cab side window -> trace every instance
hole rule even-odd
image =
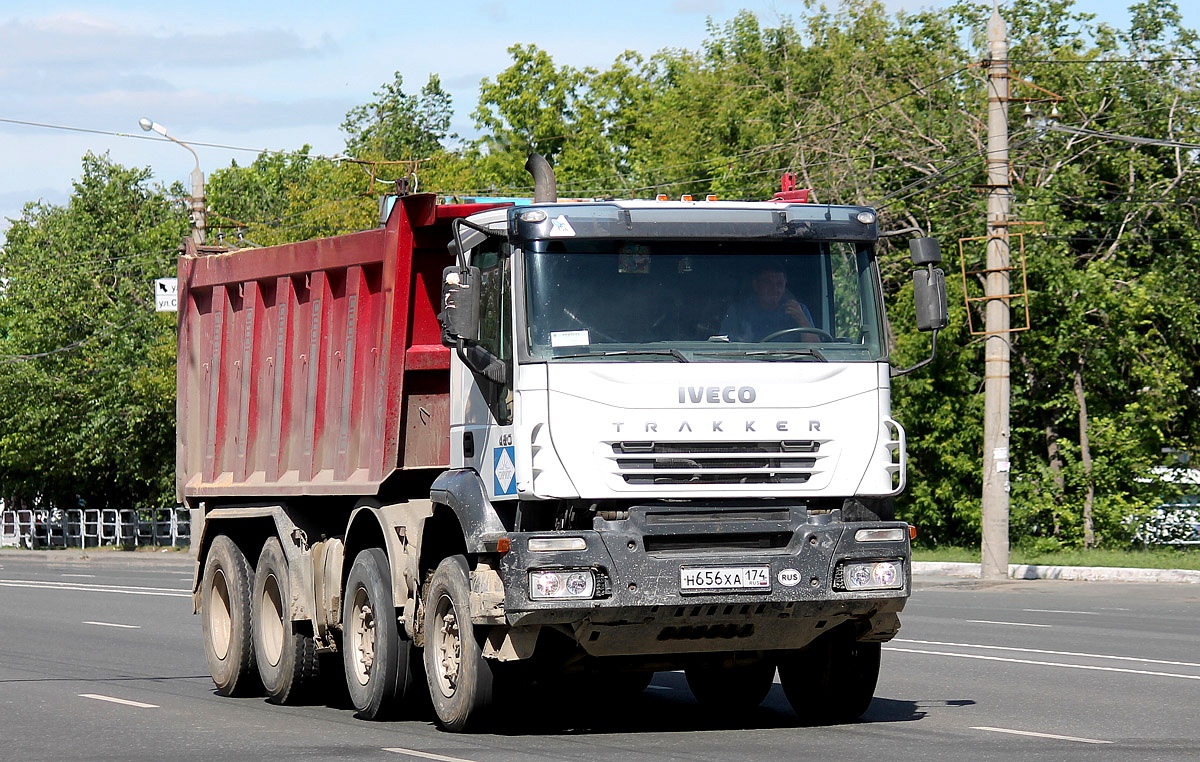
[[[480,268],[480,332],[479,345],[503,362],[508,370],[506,384],[500,384],[480,380],[480,387],[497,422],[505,425],[512,422],[512,390],[511,377],[513,368],[512,307],[510,280],[510,257],[507,250],[508,244],[497,238],[489,237],[476,249],[472,263]]]

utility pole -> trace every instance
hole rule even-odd
[[[1008,48],[1006,24],[996,6],[988,27],[988,123],[987,168],[988,181],[985,310],[985,405],[983,458],[981,577],[986,580],[1007,579],[1009,555],[1010,387],[1010,310],[1009,299],[1010,249],[1009,245],[1010,173],[1008,134],[1008,106],[1011,94],[1008,66]]]

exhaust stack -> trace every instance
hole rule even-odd
[[[552,203],[557,201],[557,191],[555,175],[548,161],[538,153],[531,153],[524,168],[534,177],[534,203]]]

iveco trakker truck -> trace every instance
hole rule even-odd
[[[556,201],[552,172],[534,157],[538,191],[530,204],[441,204],[429,194],[396,197],[381,228],[351,235],[238,251],[186,250],[179,263],[178,491],[191,512],[197,565],[193,595],[211,675],[222,695],[262,693],[277,704],[298,701],[343,680],[360,718],[396,716],[427,692],[441,727],[464,731],[542,686],[602,711],[645,689],[655,670],[683,670],[696,699],[719,710],[750,708],[763,700],[777,674],[790,704],[806,722],[844,722],[864,713],[873,696],[883,643],[895,635],[911,583],[909,524],[894,520],[893,498],[905,485],[905,431],[891,416],[888,344],[877,254],[878,222],[871,208],[810,203],[796,190],[761,203],[709,200]],[[919,328],[936,331],[946,323],[945,290],[934,240],[911,241]]]

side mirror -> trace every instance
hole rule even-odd
[[[929,237],[911,239],[909,243],[912,262],[916,266],[926,269],[914,271],[914,293],[916,305],[916,319],[918,330],[923,332],[940,330],[948,326],[948,308],[944,273],[933,266],[942,262],[939,243],[935,238]]]
[[[920,266],[941,264],[942,260],[939,243],[935,238],[929,237],[913,238],[909,242],[911,258],[914,265]]]
[[[946,286],[943,271],[930,266],[927,270],[918,270],[913,272],[917,330],[924,332],[940,330],[948,326],[948,312]]]
[[[459,340],[478,341],[479,331],[480,289],[479,291],[480,271],[477,267],[450,266],[443,271],[442,288],[442,311],[438,316],[442,331],[442,341],[445,346],[453,347],[457,345]]]

